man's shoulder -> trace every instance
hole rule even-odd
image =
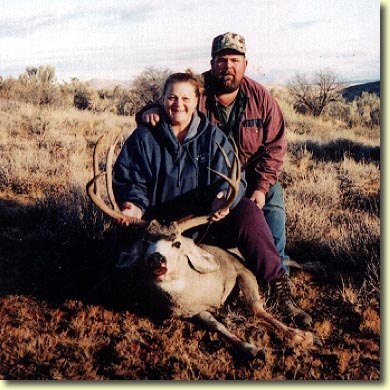
[[[260,91],[264,93],[269,93],[268,89],[262,84],[247,76],[244,76],[241,85],[245,88],[252,90]]]
[[[249,98],[253,97],[257,100],[266,101],[270,103],[268,104],[274,104],[275,100],[270,91],[265,86],[254,80],[246,76],[245,76],[242,81],[241,86],[242,90]]]

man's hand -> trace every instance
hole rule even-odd
[[[224,218],[228,215],[230,211],[229,208],[223,208],[219,209],[219,205],[222,205],[224,201],[225,196],[226,196],[225,192],[221,191],[217,195],[212,204],[212,210],[216,210],[217,208],[217,211],[212,214],[211,219],[214,223]]]
[[[129,226],[130,223],[129,218],[126,218],[126,217],[142,219],[143,214],[142,210],[139,207],[134,204],[130,202],[126,202],[123,207],[122,211],[121,211],[124,216],[124,218],[117,221],[123,226]]]
[[[161,112],[160,108],[156,107],[154,107],[145,111],[142,115],[142,119],[143,123],[152,125],[154,127],[159,123],[160,119],[160,112]]]
[[[250,200],[254,201],[254,202],[260,210],[261,209],[264,207],[265,203],[265,193],[264,193],[260,190],[255,190],[252,194],[250,198]]]

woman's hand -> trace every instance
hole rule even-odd
[[[217,222],[221,220],[227,216],[229,214],[230,210],[231,209],[227,208],[225,209],[221,209],[216,212],[212,215],[211,219],[213,222]]]
[[[226,193],[222,191],[217,194],[217,195],[215,199],[213,200],[212,205],[212,210],[217,210],[212,214],[211,219],[214,223],[226,217],[229,213],[230,212],[229,208],[219,208],[224,202],[225,194]]]
[[[141,219],[143,215],[142,211],[139,207],[134,204],[130,202],[125,202],[122,211],[121,211],[125,218],[118,220],[118,223],[122,225],[123,226],[129,226],[130,222],[130,218],[134,218]]]

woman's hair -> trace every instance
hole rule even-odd
[[[178,73],[171,74],[166,80],[163,89],[163,96],[165,95],[169,85],[176,83],[184,82],[188,82],[192,85],[194,86],[196,96],[199,97],[200,95],[203,91],[203,85],[201,77],[199,75],[195,75],[189,68],[186,72]]]

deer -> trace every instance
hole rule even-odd
[[[107,151],[103,149],[104,135],[96,142],[93,155],[93,177],[86,185],[87,193],[92,202],[105,214],[117,221],[127,219],[132,226],[142,230],[141,238],[130,245],[128,250],[122,252],[116,265],[117,269],[141,274],[134,276],[143,281],[143,290],[160,302],[169,305],[171,315],[175,318],[196,319],[207,329],[219,333],[242,356],[249,358],[265,356],[264,348],[242,340],[227,329],[225,325],[216,319],[215,312],[224,305],[237,285],[244,301],[253,315],[261,320],[261,324],[291,346],[299,346],[303,348],[311,348],[322,344],[320,339],[311,332],[288,326],[266,311],[264,298],[260,294],[257,279],[251,271],[245,267],[245,260],[233,252],[216,246],[195,243],[192,239],[183,235],[187,230],[210,222],[209,215],[190,215],[165,225],[155,220],[149,221],[141,220],[122,214],[114,196],[112,185],[112,173],[115,148],[124,135],[119,134],[111,143]],[[234,160],[231,164],[223,149],[219,148],[230,171],[230,176],[214,172],[229,184],[229,191],[219,208],[229,208],[233,203],[237,195],[241,172],[236,146]],[[105,171],[100,171],[99,156],[106,152]],[[105,181],[106,196],[104,200],[98,185],[98,181]]]

